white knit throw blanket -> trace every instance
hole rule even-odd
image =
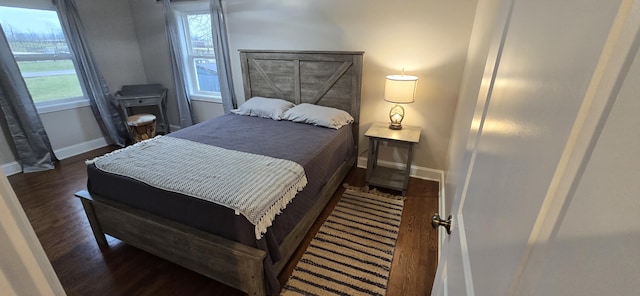
[[[173,137],[159,136],[116,151],[86,162],[95,164],[98,169],[106,172],[129,177],[155,187],[205,200],[227,207],[244,216],[255,226],[256,240],[261,238],[276,217],[308,182],[303,167],[292,161],[231,150]]]

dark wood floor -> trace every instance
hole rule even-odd
[[[110,247],[103,250],[98,248],[79,200],[72,195],[76,192],[86,187],[85,160],[112,150],[107,147],[61,161],[54,170],[37,173],[12,175],[9,179],[32,225],[64,288],[68,295],[242,295],[241,292],[125,244],[114,238],[107,236]],[[410,182],[388,286],[388,295],[429,295],[436,269],[437,251],[437,232],[430,227],[430,216],[437,211],[438,183],[412,178]],[[343,190],[338,190],[291,261],[280,276],[281,282],[286,280],[306,246],[338,200]],[[344,180],[353,186],[363,186],[365,170],[354,168]]]

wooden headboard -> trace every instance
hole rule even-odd
[[[245,100],[257,96],[284,99],[296,104],[308,103],[337,108],[349,112],[355,119],[354,127],[358,127],[360,108],[363,52],[313,51],[286,51],[264,50],[240,50],[240,54]]]

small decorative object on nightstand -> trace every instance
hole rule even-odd
[[[385,123],[375,123],[366,131],[365,136],[369,137],[369,144],[367,165],[366,178],[367,185],[371,185],[401,191],[403,196],[406,195],[413,156],[413,148],[414,144],[418,143],[420,138],[421,128],[416,126],[405,126],[400,130],[396,130],[390,129]],[[408,150],[407,161],[404,169],[397,169],[379,166],[377,165],[378,160],[379,144],[380,141],[392,141],[400,143],[404,143],[408,145]]]

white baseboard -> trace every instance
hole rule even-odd
[[[105,138],[99,138],[92,140],[54,150],[56,157],[61,160],[74,156],[93,150],[104,147],[111,143]]]
[[[2,170],[6,176],[9,176],[22,172],[22,168],[20,164],[17,162],[15,161],[13,162],[1,165]]]
[[[53,150],[56,156],[60,160],[61,160],[84,153],[93,150],[104,147],[111,143],[105,138],[99,138],[66,147]],[[17,162],[16,161],[1,165],[2,169],[6,176],[10,176],[22,172],[22,166]]]
[[[423,167],[412,165],[410,171],[410,176],[412,177],[439,182],[440,186],[441,196],[443,191],[444,173],[442,170],[435,169]],[[380,166],[400,169],[404,168],[404,164],[394,162],[379,160],[377,161]],[[357,167],[362,168],[366,169],[367,165],[367,157],[358,157]]]
[[[170,131],[177,131],[181,129],[182,128],[178,125],[170,125]]]

